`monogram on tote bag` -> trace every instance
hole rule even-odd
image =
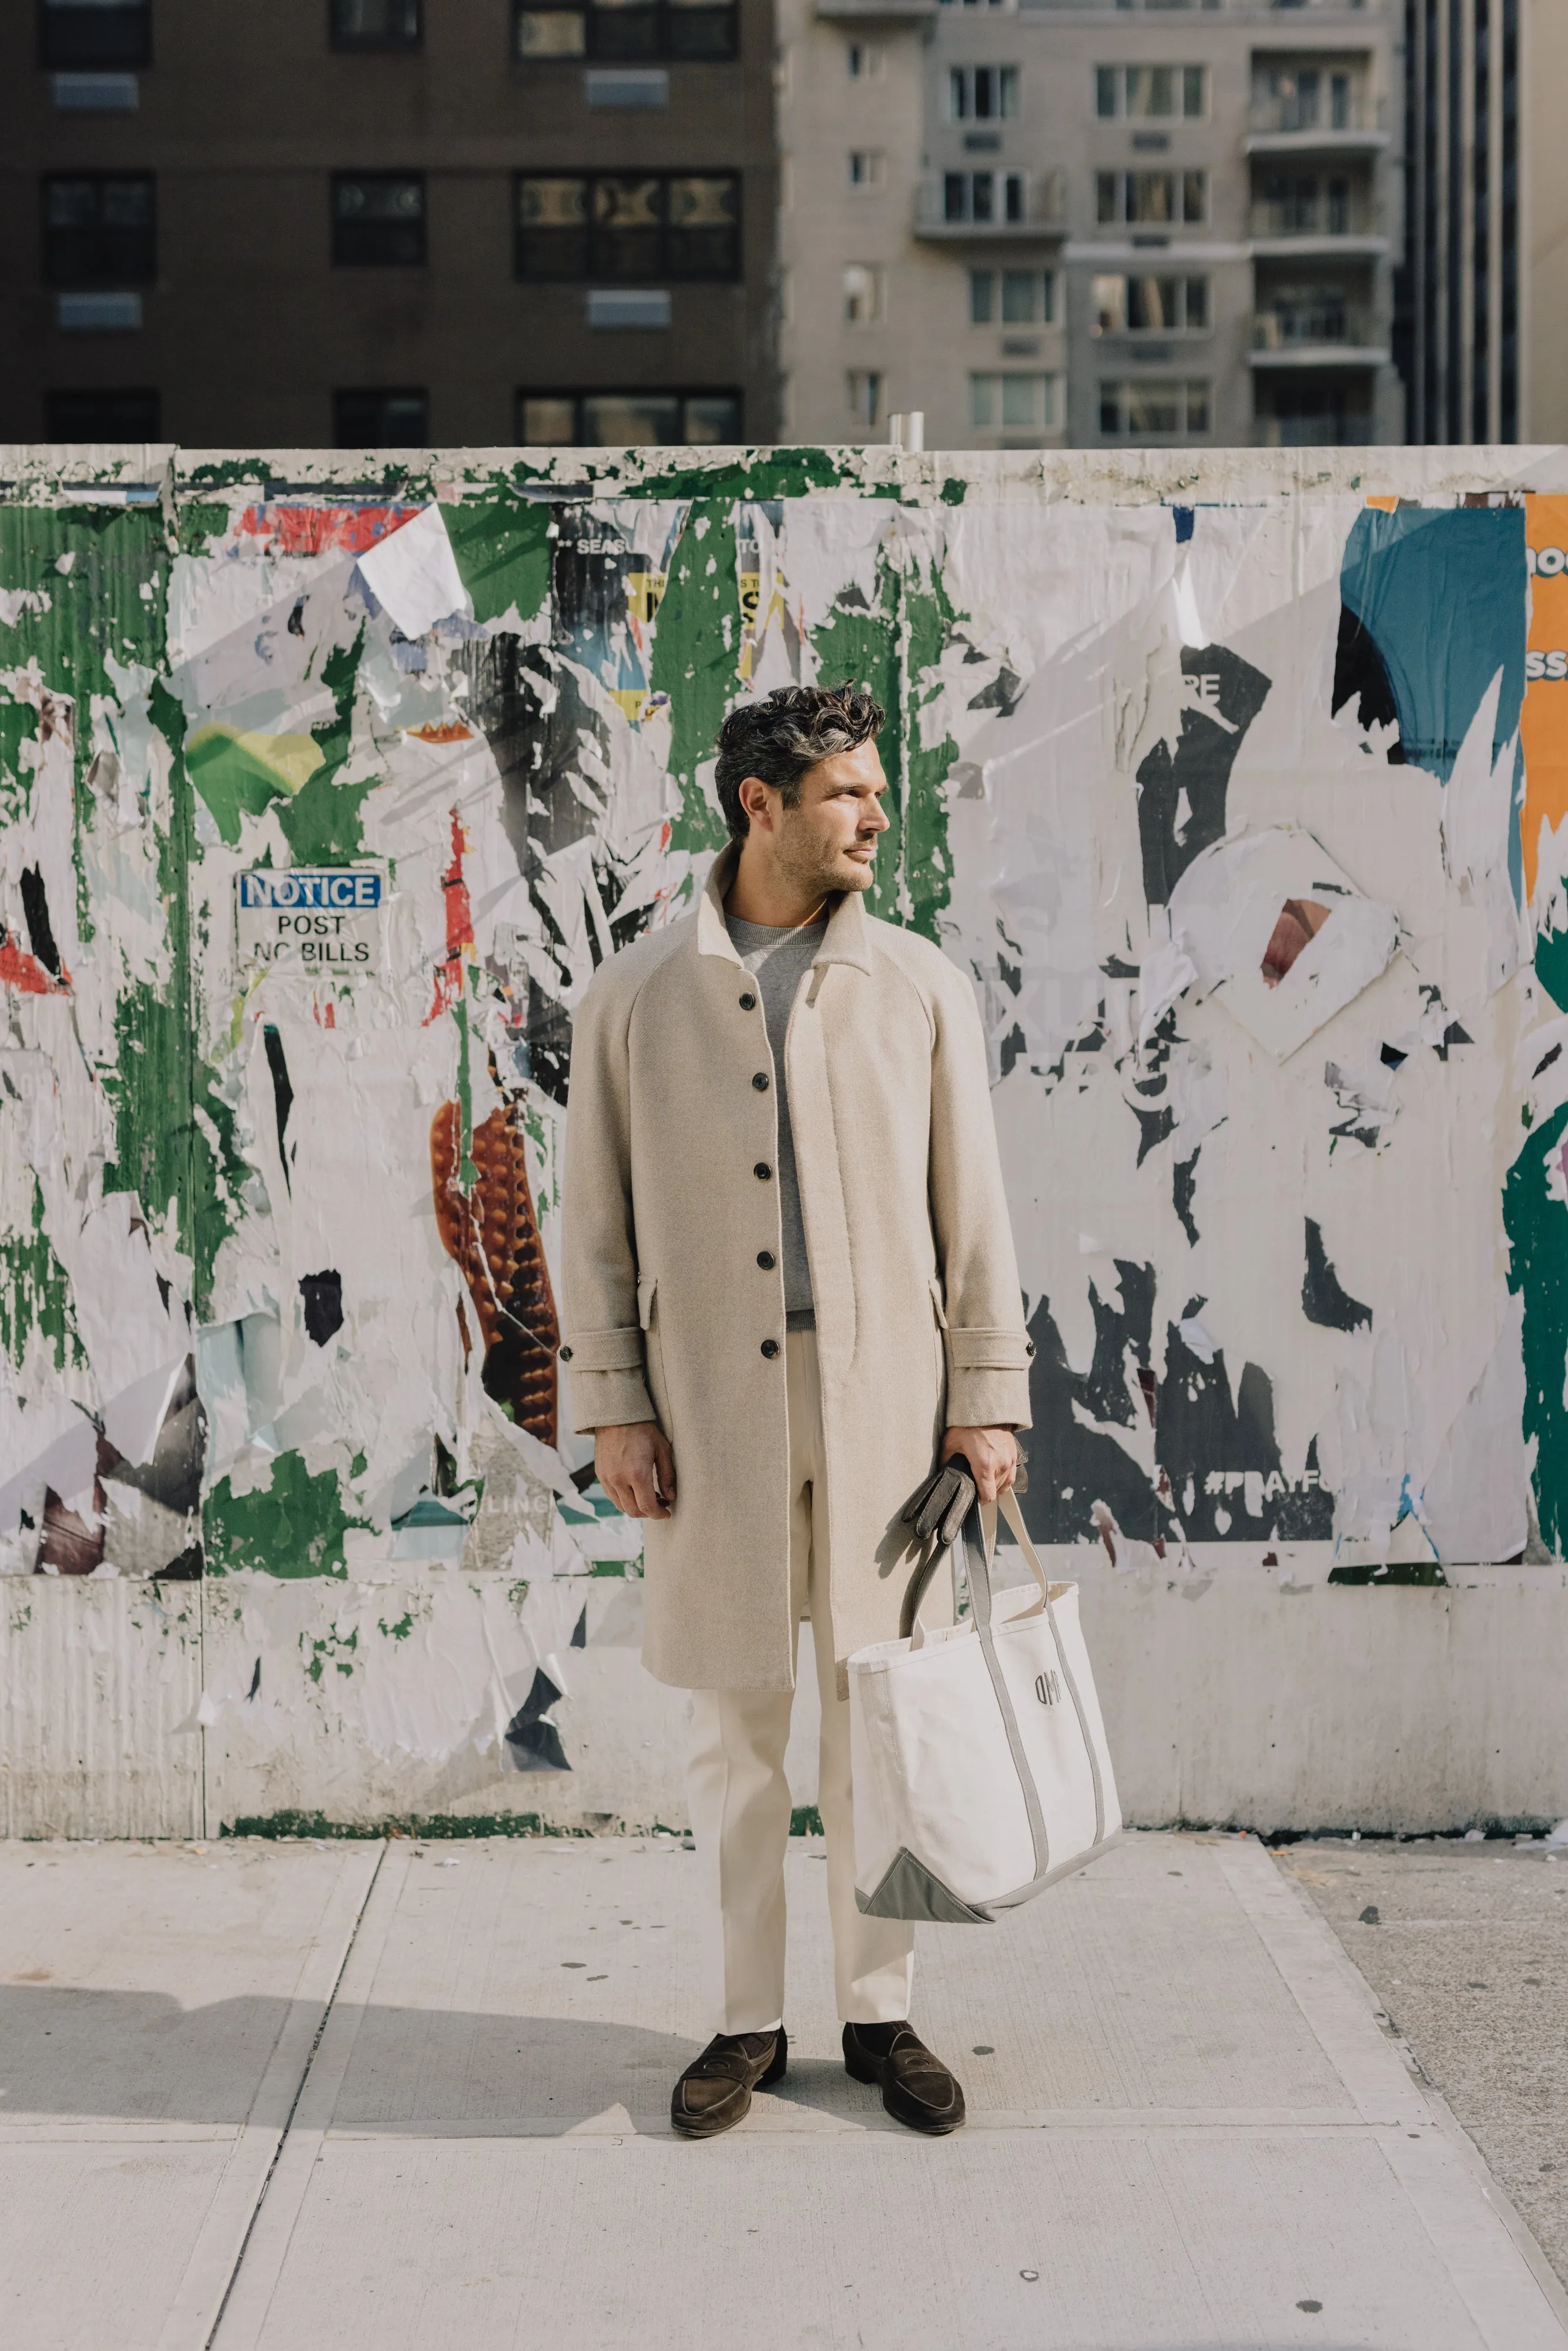
[[[988,1923],[1093,1858],[1120,1835],[1121,1819],[1101,1713],[1079,1621],[1077,1584],[1049,1582],[1030,1540],[1016,1497],[1008,1491],[999,1507],[1035,1578],[1031,1584],[993,1592],[990,1573],[996,1510],[971,1507],[962,1530],[972,1615],[953,1628],[925,1629],[918,1604],[935,1569],[935,1552],[917,1567],[904,1601],[900,1639],[862,1647],[848,1658],[857,1904],[864,1915],[951,1923]]]

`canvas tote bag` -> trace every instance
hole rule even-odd
[[[1016,1497],[1009,1491],[999,1506],[1035,1578],[1028,1586],[993,1592],[990,1551],[996,1511],[971,1508],[962,1531],[973,1613],[951,1628],[925,1630],[917,1608],[939,1556],[935,1549],[916,1570],[905,1597],[899,1639],[862,1647],[848,1658],[857,1906],[865,1915],[952,1923],[987,1923],[1092,1859],[1120,1836],[1121,1819],[1101,1713],[1080,1625],[1076,1583],[1049,1583],[1028,1534]]]

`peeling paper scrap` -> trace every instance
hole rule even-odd
[[[1387,968],[1400,945],[1398,919],[1393,907],[1367,899],[1308,832],[1282,828],[1218,842],[1196,859],[1175,886],[1169,906],[1173,942],[1187,951],[1199,981],[1277,1061],[1284,1061]]]
[[[472,618],[472,604],[459,572],[440,507],[432,505],[359,558],[359,572],[405,639],[422,638],[441,620],[457,614]]]

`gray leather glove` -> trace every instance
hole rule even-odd
[[[949,1547],[956,1539],[965,1520],[977,1499],[977,1488],[965,1456],[956,1454],[937,1466],[903,1510],[902,1518],[923,1541],[935,1533],[940,1548]]]

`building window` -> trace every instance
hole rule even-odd
[[[846,64],[849,78],[855,80],[881,79],[885,68],[885,54],[881,45],[863,41],[852,41],[846,47]]]
[[[424,447],[429,445],[428,392],[423,389],[370,388],[340,389],[333,393],[334,444],[341,448]]]
[[[988,121],[1015,119],[1019,112],[1019,72],[1016,67],[983,65],[950,68],[948,78],[949,117],[956,121]]]
[[[119,174],[49,175],[44,182],[44,269],[47,285],[72,288],[146,286],[156,277],[156,234],[153,177],[150,174]]]
[[[976,172],[944,173],[944,219],[949,223],[1021,224],[1026,216],[1024,174],[1016,172]]]
[[[1054,273],[1045,270],[972,270],[969,274],[970,320],[975,325],[1051,325],[1056,321],[1056,280]]]
[[[1206,68],[1200,66],[1137,65],[1125,67],[1102,66],[1095,69],[1096,113],[1103,119],[1146,120],[1203,117],[1206,105]]]
[[[1311,374],[1267,387],[1259,384],[1258,438],[1268,446],[1361,445],[1371,442],[1375,429],[1368,388],[1364,384],[1348,384],[1344,379]]]
[[[581,57],[599,62],[727,61],[738,55],[738,5],[706,0],[574,0],[555,5],[555,0],[514,0],[514,54],[524,62]]]
[[[862,193],[883,187],[885,182],[885,154],[881,151],[854,150],[848,153],[848,180],[852,191]]]
[[[885,297],[884,270],[874,265],[852,263],[845,266],[842,277],[844,320],[846,324],[861,327],[881,323],[884,318]]]
[[[1148,277],[1099,276],[1092,281],[1096,335],[1207,331],[1210,325],[1209,282],[1205,277]]]
[[[41,64],[47,68],[140,67],[152,63],[152,14],[150,0],[43,0],[39,9],[39,52]]]
[[[156,442],[160,436],[160,396],[156,390],[75,389],[49,392],[46,399],[46,436],[52,443],[117,443]]]
[[[654,279],[732,281],[740,275],[740,183],[737,174],[701,176],[665,173],[629,175],[519,176],[515,184],[515,269],[521,279],[638,281]]]
[[[846,379],[847,404],[851,414],[858,423],[868,431],[875,429],[881,421],[883,387],[883,375],[878,371],[849,371]]]
[[[998,373],[973,373],[970,378],[970,422],[975,430],[1040,434],[1061,428],[1061,378],[1057,374]]]
[[[1206,435],[1209,430],[1209,389],[1206,381],[1102,381],[1099,386],[1099,429],[1102,436],[1138,441]]]
[[[425,193],[423,174],[334,174],[332,183],[331,256],[335,265],[352,266],[423,266],[426,258]]]
[[[1121,224],[1162,226],[1202,222],[1206,217],[1206,174],[1201,172],[1102,172],[1096,174],[1097,218],[1100,225]]]
[[[378,49],[415,48],[423,43],[423,0],[329,0],[329,39],[336,49]]]
[[[517,398],[517,435],[523,446],[732,445],[741,441],[742,402],[735,392],[624,391],[585,392],[523,392]]]

